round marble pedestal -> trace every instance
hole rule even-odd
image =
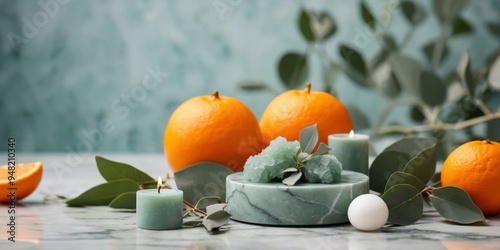
[[[332,184],[322,184],[298,183],[294,186],[287,186],[281,183],[255,183],[247,181],[244,177],[242,173],[236,173],[229,175],[226,179],[226,193],[227,211],[232,215],[232,219],[244,222],[268,225],[299,226],[324,225],[348,222],[347,211],[349,205],[352,200],[358,196],[369,192],[369,180],[367,176],[360,173],[343,170],[340,182]]]

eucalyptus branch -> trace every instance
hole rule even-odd
[[[500,112],[497,112],[466,120],[462,122],[450,124],[451,123],[434,124],[429,124],[418,126],[411,128],[406,126],[398,125],[394,125],[388,126],[378,129],[372,130],[372,134],[377,135],[382,135],[390,133],[398,133],[409,134],[429,131],[434,130],[452,130],[457,131],[478,124],[486,122],[491,120],[500,119]]]
[[[393,100],[389,100],[389,101],[379,117],[378,118],[376,123],[373,129],[376,130],[381,127],[383,123],[386,119],[392,110],[395,106],[396,102]]]

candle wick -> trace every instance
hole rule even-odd
[[[160,195],[160,192],[161,186],[158,186],[158,192]]]

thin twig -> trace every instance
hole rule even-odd
[[[433,125],[429,124],[418,126],[411,128],[406,126],[398,125],[394,125],[388,126],[378,129],[372,130],[372,134],[377,135],[381,135],[391,133],[398,133],[409,134],[422,132],[434,130],[453,130],[457,131],[478,124],[492,120],[500,119],[500,112],[496,112],[467,120],[459,123],[445,123]]]

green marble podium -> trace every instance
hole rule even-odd
[[[348,222],[347,211],[349,205],[352,200],[358,196],[369,192],[369,178],[365,175],[360,173],[344,170],[340,182],[332,184],[302,183],[298,183],[294,186],[287,186],[281,183],[255,183],[247,181],[244,177],[242,173],[236,173],[229,175],[226,179],[226,199],[227,205],[226,210],[232,215],[232,219],[243,222],[267,225],[300,226],[323,225],[342,223]]]

